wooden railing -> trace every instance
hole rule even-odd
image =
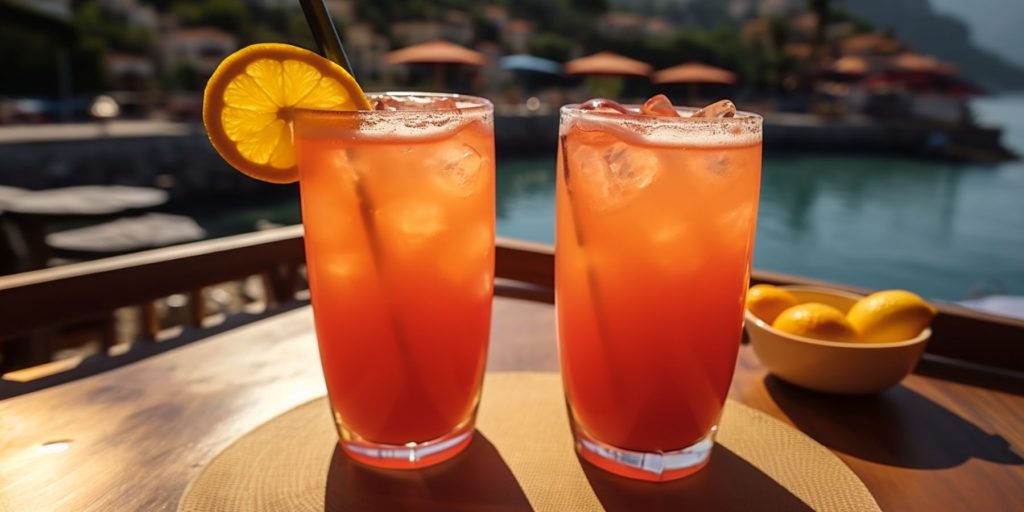
[[[41,377],[19,386],[20,393],[129,362],[276,312],[306,304],[299,286],[304,250],[301,226],[292,226],[2,277],[0,277],[0,345],[19,338],[23,341],[76,321],[107,317],[117,308],[140,307],[145,325],[142,338],[129,351],[116,356],[103,354],[57,372],[43,372]],[[926,352],[934,360],[950,360],[1012,372],[1024,372],[1024,322],[985,314],[953,306],[939,305],[940,314],[933,324],[934,334]],[[554,251],[552,246],[499,238],[496,253],[496,295],[554,303]],[[259,275],[265,284],[266,294],[263,311],[241,314],[212,323],[199,298],[203,287]],[[184,292],[192,296],[191,319],[171,337],[161,336],[151,305],[160,298]],[[780,284],[803,284],[836,287],[862,293],[866,290],[763,271],[753,271],[752,281]],[[2,386],[10,383],[0,382],[0,398],[6,395]]]

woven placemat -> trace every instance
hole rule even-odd
[[[466,451],[450,461],[418,471],[391,471],[369,468],[350,461],[337,446],[336,436],[325,398],[314,400],[279,416],[246,435],[215,457],[185,492],[178,509],[182,512],[365,511],[423,510],[510,511],[527,510],[545,511],[722,510],[839,511],[870,512],[880,510],[869,491],[853,472],[829,450],[797,430],[759,411],[730,400],[724,409],[716,448],[707,467],[686,479],[658,484],[628,480],[610,475],[579,460],[574,453],[559,376],[554,373],[492,373],[486,377],[475,438]]]

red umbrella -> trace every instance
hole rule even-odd
[[[601,52],[591,55],[572,60],[566,63],[564,67],[565,72],[570,75],[588,75],[639,76],[648,77],[654,68],[647,63],[610,52]]]
[[[868,77],[860,82],[865,88],[874,89],[900,87],[910,91],[919,92],[928,92],[950,96],[975,96],[984,95],[984,90],[958,77],[951,75],[910,71],[890,71]]]

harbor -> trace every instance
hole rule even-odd
[[[131,120],[51,126],[0,126],[0,184],[37,190],[109,181],[128,185],[161,186],[174,195],[196,197],[232,194],[259,186],[232,173],[209,145],[201,126],[194,123]],[[1003,143],[1003,127],[985,124],[964,126],[910,121],[903,123],[895,121],[882,122],[861,118],[828,119],[806,114],[770,113],[765,115],[765,143],[771,151],[876,154],[983,163],[995,163],[1017,159],[1015,151]],[[499,113],[496,117],[495,141],[499,160],[511,155],[545,156],[554,154],[559,118],[554,112],[535,114]]]
[[[863,286],[878,286],[893,282],[936,298],[957,302],[986,295],[1024,295],[1024,275],[1015,255],[1024,253],[1024,235],[1016,224],[1024,214],[1017,199],[1024,193],[1024,164],[1019,160],[980,162],[930,154],[924,141],[918,151],[887,151],[879,146],[895,144],[879,132],[875,149],[865,146],[862,139],[828,135],[839,128],[787,127],[771,121],[765,131],[766,148],[760,229],[754,258],[757,267]],[[247,180],[220,160],[197,125],[149,121],[63,126],[59,130],[24,127],[0,127],[0,182],[34,190],[107,182],[165,189],[170,201],[159,210],[196,219],[209,237],[238,234],[270,226],[299,223],[298,190]],[[557,120],[554,115],[502,116],[496,120],[498,171],[498,234],[547,243],[553,241],[554,147]],[[1019,96],[976,101],[980,122],[1005,127],[1002,139],[1009,151],[1024,151],[1024,103]],[[826,140],[835,140],[838,148],[826,148]]]

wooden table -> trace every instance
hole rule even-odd
[[[266,319],[94,377],[0,402],[0,511],[173,511],[186,486],[218,452],[261,423],[325,392],[320,373],[310,309],[306,307]],[[897,388],[874,398],[839,398],[802,391],[769,376],[749,347],[742,347],[730,396],[794,425],[832,449],[864,480],[884,511],[978,510],[983,511],[1019,510],[1024,499],[1024,401],[1023,396],[914,375]],[[493,332],[488,364],[489,371],[558,370],[552,305],[498,297],[495,301]]]

